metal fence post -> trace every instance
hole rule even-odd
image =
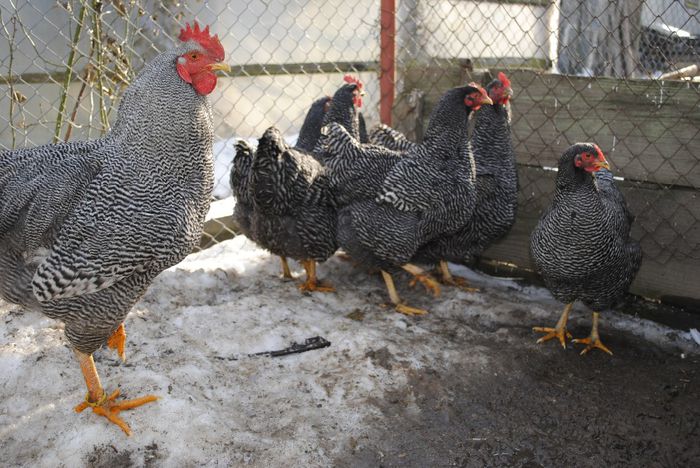
[[[392,121],[392,111],[394,100],[395,78],[395,43],[396,37],[395,4],[395,0],[381,0],[380,21],[381,28],[380,39],[380,118],[381,122],[387,125],[391,125]]]

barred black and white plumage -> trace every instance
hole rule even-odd
[[[180,55],[203,49],[198,42],[189,41],[177,48],[161,54],[145,67],[124,93],[114,128],[99,140],[65,143],[0,153],[0,292],[5,299],[40,311],[65,323],[65,333],[72,346],[83,353],[91,354],[106,341],[158,273],[180,261],[198,244],[213,187],[212,118],[207,99],[179,76],[175,65]]]
[[[323,262],[337,250],[335,199],[329,187],[326,171],[323,165],[323,149],[316,143],[314,152],[298,148],[289,147],[278,130],[272,126],[264,134],[251,161],[249,148],[239,145],[242,158],[241,164],[234,165],[231,182],[238,201],[233,215],[242,231],[252,240],[262,247],[283,258],[289,257],[302,262],[307,271],[307,282],[302,285],[303,290],[332,290],[318,285],[315,276],[315,262]],[[359,134],[356,104],[360,85],[354,81],[339,88],[329,102],[316,101],[308,113],[322,110],[325,114],[322,119],[307,117],[301,140],[309,144],[319,139],[321,123],[333,121]],[[249,164],[247,175],[241,167]],[[246,217],[247,224],[238,220]]]
[[[257,241],[257,236],[252,230],[258,223],[259,215],[255,212],[252,189],[252,168],[255,151],[247,142],[240,140],[236,144],[236,153],[234,159],[229,181],[236,201],[233,216],[234,223],[241,232],[252,240]],[[316,146],[325,117],[329,109],[331,101],[330,96],[325,96],[314,101],[307,112],[299,134],[295,148],[309,153]]]
[[[332,187],[339,203],[338,224],[339,244],[358,262],[385,270],[392,270],[408,262],[420,246],[437,236],[456,231],[471,217],[476,197],[474,160],[467,139],[468,120],[471,109],[466,103],[474,93],[480,94],[483,90],[470,85],[452,89],[444,95],[432,113],[424,142],[403,154],[375,145],[362,145],[338,125],[328,126],[321,140],[326,146],[328,155],[326,160]]]
[[[418,144],[407,139],[405,135],[389,126],[384,124],[378,124],[373,128],[368,137],[370,143],[382,146],[395,151],[404,152],[408,151]]]
[[[609,309],[619,300],[629,288],[641,264],[642,254],[640,244],[629,237],[633,218],[620,191],[616,185],[599,148],[591,143],[578,143],[566,150],[560,158],[556,180],[556,187],[551,205],[541,218],[531,237],[531,252],[536,268],[555,298],[567,304],[579,300],[595,311]]]
[[[324,261],[336,251],[335,230],[335,208],[323,167],[308,153],[289,147],[278,130],[271,126],[260,139],[251,170],[251,187],[256,215],[253,230],[253,240],[264,248],[279,256],[289,257],[300,260],[309,259]]]
[[[486,89],[494,104],[484,106],[474,115],[474,126],[470,141],[473,151],[476,168],[476,203],[473,215],[466,225],[453,234],[442,236],[421,247],[414,260],[421,262],[434,263],[443,260],[459,263],[470,263],[494,241],[507,233],[515,222],[518,184],[515,155],[513,148],[510,121],[510,83],[506,81],[505,75],[501,74],[502,78],[493,80]]]

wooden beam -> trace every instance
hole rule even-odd
[[[283,64],[257,64],[231,65],[231,72],[222,76],[239,77],[254,76],[309,74],[340,73],[346,73],[371,71],[379,71],[379,65],[377,61],[350,61],[346,62],[291,63]],[[46,73],[25,73],[18,75],[0,76],[0,85],[13,84],[36,84],[51,83],[58,84],[65,79],[65,71]],[[80,73],[72,74],[71,82],[80,81],[79,77]]]

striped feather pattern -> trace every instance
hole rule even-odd
[[[213,185],[212,119],[208,101],[177,75],[175,65],[177,56],[201,47],[191,40],[178,48],[161,54],[146,66],[124,93],[113,130],[99,140],[65,143],[0,153],[0,195],[3,217],[0,226],[0,293],[7,300],[43,311],[47,316],[64,321],[66,335],[73,346],[84,353],[92,353],[107,340],[158,273],[180,261],[198,244]]]

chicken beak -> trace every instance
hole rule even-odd
[[[222,62],[218,62],[210,65],[209,64],[209,68],[213,71],[220,70],[228,72],[232,71],[231,70],[231,68],[229,64]]]
[[[491,98],[487,95],[484,95],[481,101],[481,105],[493,105],[493,102]]]
[[[596,163],[594,165],[596,171],[602,169],[610,170],[610,168],[609,163],[605,160],[601,161],[596,161]]]
[[[508,98],[512,98],[513,96],[513,92],[512,88],[508,87],[504,90],[504,97]]]

